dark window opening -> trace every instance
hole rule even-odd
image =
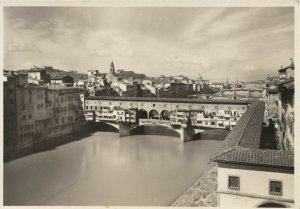
[[[240,188],[240,181],[239,177],[235,176],[229,176],[228,183],[228,189],[235,190],[239,190]]]

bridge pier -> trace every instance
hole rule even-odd
[[[180,137],[183,143],[184,142],[190,141],[194,139],[194,132],[195,132],[192,126],[190,118],[188,118],[188,120],[183,122],[181,125],[180,136]]]
[[[132,135],[132,123],[129,123],[123,122],[122,121],[118,123],[119,127],[119,136],[122,137],[128,136]]]

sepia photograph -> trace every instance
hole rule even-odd
[[[295,109],[295,72],[298,61],[295,44],[295,6],[279,7],[197,6],[31,6],[3,6],[3,195],[3,206],[140,206],[281,208],[298,207],[295,192]]]

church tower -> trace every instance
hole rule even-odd
[[[110,73],[114,75],[115,73],[114,64],[112,60],[110,67]]]

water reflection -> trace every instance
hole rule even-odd
[[[214,165],[208,163],[209,159],[221,144],[221,140],[202,140],[182,143],[178,137],[141,135],[119,138],[117,133],[105,132],[96,132],[81,140],[66,144],[50,151],[38,153],[5,163],[4,168],[4,205],[154,205],[168,205],[183,192],[206,170]]]

